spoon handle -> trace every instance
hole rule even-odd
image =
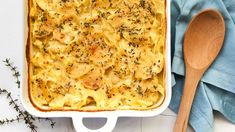
[[[183,93],[181,100],[180,108],[179,109],[178,114],[174,128],[174,132],[185,132],[187,128],[188,120],[192,104],[194,98],[198,83],[202,75],[202,73],[201,72],[194,69],[188,67],[187,69],[186,67],[186,76],[184,88]]]

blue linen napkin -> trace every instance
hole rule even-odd
[[[235,123],[235,0],[171,0],[171,17],[172,21],[171,26],[172,34],[172,80],[173,84],[172,91],[172,99],[169,107],[177,114],[181,98],[182,91],[184,84],[184,69],[185,71],[182,49],[184,34],[189,22],[192,18],[194,16],[201,11],[207,9],[216,9],[220,11],[224,17],[225,22],[226,26],[226,32],[224,44],[223,48],[220,53],[216,60],[204,75],[199,83],[192,107],[189,122],[190,124],[196,132],[213,132],[213,123],[214,121],[213,112],[217,111],[223,114],[227,119],[233,123]]]

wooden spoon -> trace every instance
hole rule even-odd
[[[224,22],[223,17],[218,11],[214,10],[205,10],[194,17],[190,23],[186,31],[184,41],[184,57],[186,69],[186,76],[184,88],[180,106],[178,114],[174,128],[174,132],[185,132],[187,127],[190,110],[198,83],[204,73],[212,63],[220,51],[222,47],[224,39],[225,31],[225,26]]]

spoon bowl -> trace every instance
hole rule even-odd
[[[199,69],[207,67],[210,65],[218,54],[222,46],[224,38],[225,30],[225,28],[223,18],[221,14],[217,11],[213,10],[207,10],[200,13],[191,21],[187,30],[186,31],[184,42],[184,52],[185,62],[194,68]]]
[[[183,93],[179,110],[174,129],[174,132],[185,132],[187,127],[188,121],[189,116],[193,100],[196,90],[198,83],[205,72],[215,59],[217,55],[218,55],[223,44],[225,33],[225,26],[223,17],[218,11],[214,10],[205,10],[194,17],[189,24],[185,34],[184,43],[184,56],[186,71],[185,83]]]

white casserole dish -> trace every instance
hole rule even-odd
[[[25,28],[25,34],[24,43],[21,45],[25,48],[23,48],[23,61],[22,59],[23,67],[23,77],[21,93],[21,100],[24,108],[31,114],[40,117],[67,117],[72,118],[74,126],[77,131],[85,132],[89,131],[107,132],[112,131],[116,124],[118,116],[119,117],[146,117],[159,115],[161,113],[168,107],[171,97],[171,65],[170,60],[171,62],[170,55],[170,0],[166,0],[166,15],[167,23],[165,51],[165,85],[165,98],[161,105],[158,107],[154,109],[142,111],[134,110],[127,110],[105,111],[90,112],[70,111],[55,111],[45,112],[41,111],[34,107],[30,100],[28,92],[28,70],[26,56],[26,48],[28,33],[28,23],[27,19],[28,15],[28,0],[25,0],[25,20],[24,24]],[[91,130],[85,127],[83,123],[83,118],[107,118],[107,122],[106,123],[102,128],[95,130]]]

